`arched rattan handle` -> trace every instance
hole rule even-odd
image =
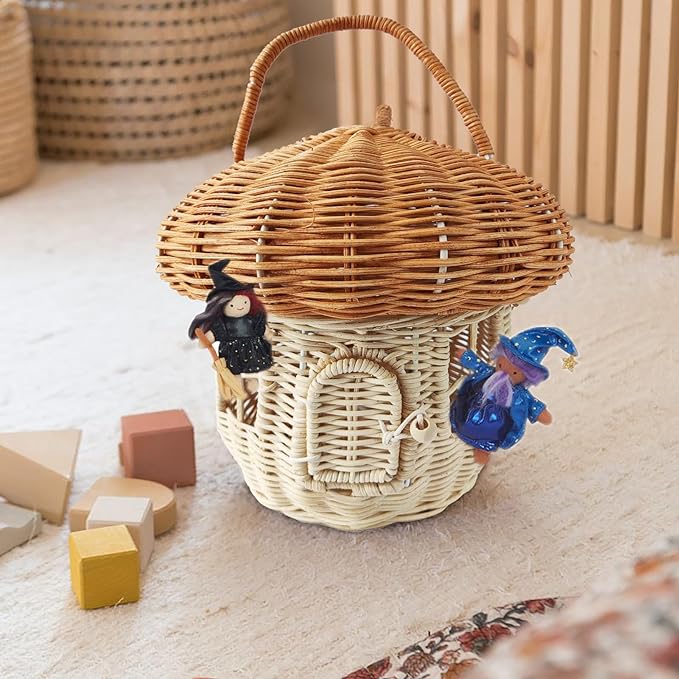
[[[471,135],[479,155],[493,155],[493,149],[476,111],[467,97],[442,63],[426,45],[411,31],[392,19],[367,15],[355,15],[336,17],[318,21],[295,28],[280,34],[265,46],[254,62],[250,70],[250,76],[234,137],[232,149],[235,163],[243,160],[260,96],[267,72],[279,55],[290,46],[317,36],[336,31],[359,29],[377,30],[391,35],[401,41],[427,68],[446,93],[458,111]]]

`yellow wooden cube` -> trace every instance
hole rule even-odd
[[[126,526],[116,525],[70,533],[69,544],[72,588],[78,599],[81,608],[90,609],[137,601],[140,595],[140,566],[138,550]]]

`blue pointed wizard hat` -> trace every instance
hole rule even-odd
[[[577,351],[573,342],[561,329],[554,327],[534,327],[523,331],[510,338],[500,335],[500,343],[510,361],[513,356],[525,363],[538,369],[543,375],[545,380],[549,375],[549,371],[542,363],[550,348],[556,347],[573,356],[577,356]]]

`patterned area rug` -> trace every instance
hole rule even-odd
[[[459,620],[392,655],[387,656],[365,667],[358,669],[343,677],[343,679],[453,679],[461,676],[470,668],[477,664],[482,656],[498,639],[514,635],[519,628],[537,616],[543,616],[547,611],[563,608],[563,600],[546,598],[529,600],[476,613],[469,619]]]

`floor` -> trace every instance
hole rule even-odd
[[[198,485],[177,491],[180,517],[176,529],[158,540],[138,604],[87,612],[78,609],[68,582],[67,527],[48,526],[37,539],[0,557],[0,677],[251,677],[266,678],[336,677],[401,647],[466,612],[532,597],[574,595],[614,562],[630,557],[676,527],[679,514],[679,378],[678,258],[665,248],[620,236],[612,241],[600,238],[612,231],[577,222],[577,253],[572,275],[515,312],[515,329],[543,323],[562,326],[576,341],[582,357],[574,373],[560,370],[558,356],[549,355],[554,377],[534,391],[556,417],[552,427],[532,426],[520,447],[493,460],[471,493],[439,516],[423,522],[354,535],[298,523],[260,507],[245,487],[239,470],[219,441],[214,429],[212,373],[203,354],[186,339],[186,327],[201,305],[173,294],[154,274],[154,235],[161,217],[194,185],[231,162],[227,149],[193,158],[144,165],[45,164],[32,187],[0,201],[2,324],[0,359],[0,430],[82,427],[84,434],[72,497],[79,495],[99,476],[120,473],[116,454],[121,414],[184,407],[196,425]],[[300,130],[293,127],[266,145],[296,139]]]

